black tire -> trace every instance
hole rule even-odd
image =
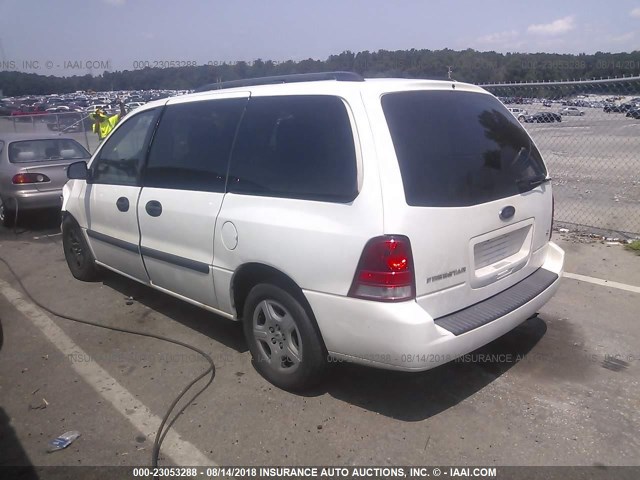
[[[62,226],[63,247],[65,256],[69,269],[74,277],[79,280],[88,282],[97,280],[100,276],[100,271],[98,267],[95,263],[95,259],[88,245],[81,229],[77,222],[71,216],[67,216],[63,219]]]
[[[306,389],[316,384],[321,380],[327,364],[327,354],[321,337],[313,319],[298,299],[284,288],[271,284],[263,283],[251,288],[244,305],[243,318],[244,333],[252,355],[254,367],[267,380],[274,385],[285,390],[298,391]]]
[[[7,204],[4,199],[0,196],[0,224],[6,228],[10,228],[14,226],[15,220],[15,210],[8,208]]]

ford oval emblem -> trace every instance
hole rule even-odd
[[[500,212],[499,216],[502,220],[506,220],[511,218],[514,216],[515,212],[515,208],[512,206],[505,206]]]

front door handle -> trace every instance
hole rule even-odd
[[[145,205],[145,209],[148,214],[153,217],[157,217],[161,215],[162,211],[162,207],[161,203],[155,200],[151,200]]]
[[[127,212],[129,209],[130,204],[129,203],[128,199],[125,197],[121,197],[117,199],[116,204],[117,207],[119,211],[123,212]]]

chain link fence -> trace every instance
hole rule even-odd
[[[553,180],[556,225],[563,225],[574,230],[615,233],[633,236],[640,234],[640,76],[626,78],[551,82],[500,84],[487,84],[481,86],[499,97],[528,130],[544,157]]]
[[[4,134],[11,134],[13,133],[35,135],[50,134],[59,134],[74,139],[84,146],[89,152],[93,153],[96,149],[98,145],[98,138],[96,134],[92,132],[92,123],[87,114],[78,112],[65,112],[61,113],[44,113],[33,115],[16,115],[0,117],[0,141]]]

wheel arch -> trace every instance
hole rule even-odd
[[[312,309],[301,288],[290,276],[274,267],[264,264],[256,262],[251,262],[242,265],[237,268],[231,279],[230,292],[233,307],[235,311],[237,319],[243,322],[244,314],[244,309],[246,298],[253,287],[262,283],[269,283],[278,286],[292,295],[304,308],[312,322],[314,328],[322,341],[322,348],[326,351],[323,338]]]
[[[73,213],[67,210],[61,210],[61,220],[60,229],[64,236],[63,228],[64,228],[65,221],[72,222],[80,229],[81,234],[86,242],[89,249],[94,258],[96,258],[95,252],[91,241],[87,233],[87,229],[82,227],[82,226]]]

